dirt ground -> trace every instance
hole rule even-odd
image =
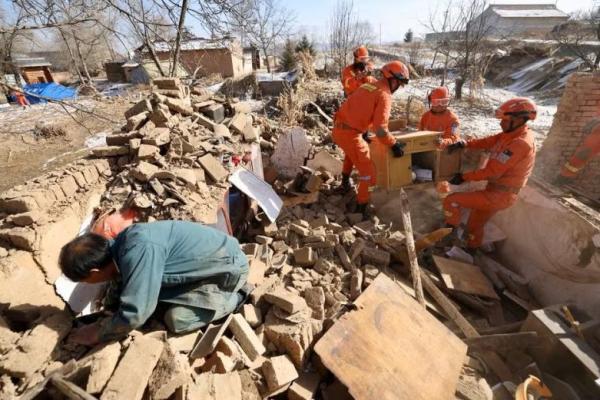
[[[67,106],[68,112],[60,104],[37,104],[24,109],[14,106],[0,109],[0,170],[3,174],[0,178],[0,192],[22,183],[43,173],[68,163],[86,154],[86,139],[100,132],[109,132],[119,128],[124,121],[123,113],[130,105],[129,96],[97,99],[91,98],[79,99],[71,103],[83,110],[76,110]],[[51,129],[38,129],[46,124]]]

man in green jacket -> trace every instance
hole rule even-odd
[[[158,308],[164,312],[163,320],[169,330],[178,333],[200,328],[233,312],[244,300],[245,285],[249,270],[247,258],[236,239],[212,228],[195,223],[182,221],[158,221],[160,222],[134,224],[123,231],[113,241],[92,233],[80,236],[65,245],[60,252],[59,263],[64,274],[73,281],[92,283],[111,281],[116,284],[117,301],[106,305],[113,313],[111,317],[78,329],[69,337],[72,342],[88,345],[124,337],[130,331],[143,325]]]

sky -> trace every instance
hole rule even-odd
[[[354,0],[354,6],[361,18],[371,23],[378,38],[381,30],[381,38],[383,42],[402,40],[404,34],[409,28],[419,34],[426,34],[428,30],[424,25],[429,20],[430,10],[435,10],[436,6],[442,7],[446,4],[446,0]],[[314,40],[320,41],[327,37],[328,22],[337,0],[303,0],[299,1],[285,0],[280,0],[282,5],[296,14],[297,30],[301,33],[306,33]],[[583,9],[591,9],[595,0],[557,0],[557,7],[568,14]],[[495,3],[513,3],[515,2],[510,0],[502,0]],[[534,4],[548,1],[527,1]],[[600,0],[595,1],[600,5]],[[525,1],[518,1],[523,4]]]

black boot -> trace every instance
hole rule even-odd
[[[355,210],[356,213],[360,213],[364,216],[367,210],[368,204],[369,203],[358,203]]]
[[[341,191],[346,192],[347,192],[353,188],[352,182],[351,182],[349,174],[342,174],[342,178],[340,188]]]

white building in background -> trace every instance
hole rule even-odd
[[[494,38],[543,38],[549,34],[555,26],[565,22],[569,19],[569,15],[558,9],[554,3],[526,4],[519,4],[517,3],[505,4],[498,3],[489,5],[487,9],[478,17],[471,24],[479,24],[482,18],[488,29],[488,36]]]

